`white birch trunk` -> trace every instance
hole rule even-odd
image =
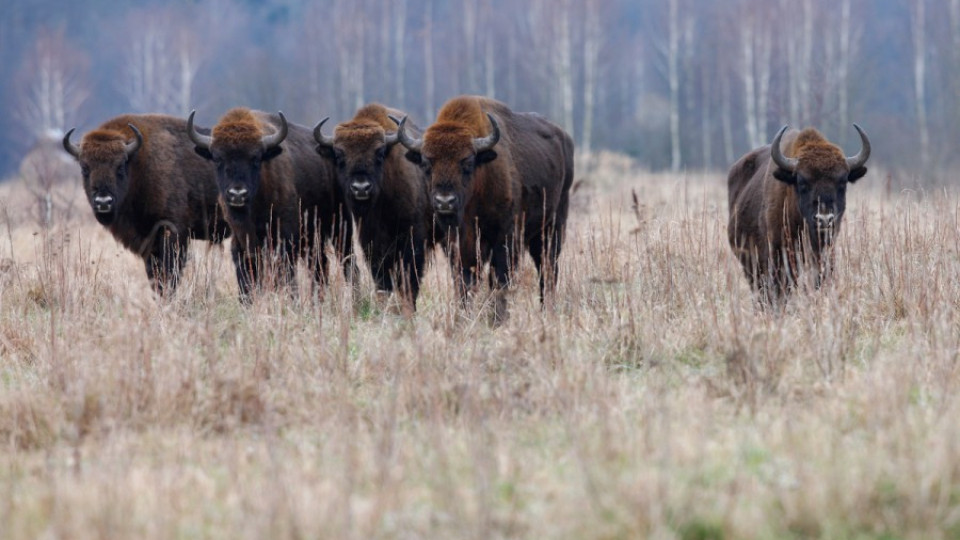
[[[925,90],[926,70],[925,13],[925,0],[913,0],[912,18],[914,53],[914,85],[916,104],[916,110],[921,149],[921,166],[928,167],[930,160],[930,152],[929,131],[927,119],[926,94]]]
[[[758,146],[759,139],[757,131],[756,89],[754,49],[754,28],[752,22],[748,22],[743,25],[741,37],[741,49],[743,66],[741,70],[744,88],[745,110],[745,120],[748,143],[751,148]]]
[[[425,108],[424,121],[428,122],[434,117],[435,111],[434,95],[435,89],[434,61],[432,33],[433,19],[433,4],[432,0],[427,0],[425,8],[426,11],[424,33],[424,58]]]
[[[679,102],[680,98],[679,75],[680,38],[679,19],[679,0],[669,0],[668,31],[668,69],[670,138],[671,142],[671,170],[675,172],[679,171],[681,166],[680,127],[680,119]]]
[[[589,154],[592,149],[592,136],[595,110],[597,78],[599,57],[600,24],[599,5],[595,0],[586,0],[585,4],[584,45],[584,86],[583,105],[584,109],[581,142],[581,147],[584,152]]]
[[[407,107],[405,93],[405,40],[407,0],[394,0],[390,3],[395,11],[393,18],[393,64],[389,71],[393,77],[393,92],[395,92],[398,106],[407,111]]]

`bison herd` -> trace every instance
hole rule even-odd
[[[324,133],[325,119],[312,128],[290,122],[282,115],[240,108],[229,110],[211,129],[196,126],[194,112],[186,120],[164,115],[125,115],[109,120],[74,144],[68,131],[62,145],[80,163],[85,193],[97,219],[119,242],[142,258],[148,278],[158,295],[169,294],[176,288],[191,238],[218,243],[230,236],[240,300],[247,304],[264,285],[291,286],[296,262],[302,258],[311,269],[317,289],[327,282],[328,247],[349,280],[354,273],[353,228],[378,290],[397,292],[411,310],[415,309],[427,253],[437,246],[447,254],[461,302],[476,285],[486,264],[493,297],[493,320],[498,324],[507,317],[506,294],[512,271],[525,250],[538,270],[541,304],[555,288],[574,174],[573,140],[562,129],[536,113],[516,113],[502,103],[485,97],[462,96],[449,100],[426,130],[414,125],[404,112],[375,104],[360,108],[353,118]],[[733,165],[729,173],[729,242],[763,305],[777,304],[791,290],[804,266],[815,269],[818,284],[823,275],[825,250],[838,232],[844,212],[846,186],[864,176],[871,143],[857,125],[862,151],[849,158],[814,129],[788,132],[785,126],[768,146],[752,150]]]

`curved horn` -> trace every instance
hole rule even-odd
[[[200,134],[195,128],[194,124],[195,110],[189,114],[187,125],[187,130],[190,140],[198,147],[209,150],[211,144],[213,139],[211,136]]]
[[[132,130],[135,136],[135,140],[125,145],[125,151],[128,159],[138,150],[139,150],[143,143],[143,137],[141,133],[138,128],[131,123],[127,123],[128,127]]]
[[[385,133],[385,143],[388,148],[394,146],[399,140],[398,131]],[[391,115],[387,115],[389,119],[399,126],[401,122],[397,118]]]
[[[326,137],[322,132],[322,126],[329,120],[329,116],[317,123],[313,130],[313,136],[315,140],[319,145],[327,147],[332,148],[334,144],[334,137]]]
[[[487,112],[487,116],[490,122],[492,128],[492,132],[488,136],[476,138],[474,140],[474,148],[477,153],[491,149],[496,145],[500,138],[500,129],[495,117],[491,114]]]
[[[423,142],[423,138],[416,139],[412,139],[405,133],[405,124],[407,119],[406,115],[398,124],[397,135],[400,143],[409,150],[417,152],[422,152]]]
[[[74,158],[79,159],[80,149],[70,141],[70,137],[75,130],[75,128],[71,128],[65,135],[62,141],[63,147],[66,151],[74,157]]]
[[[269,149],[278,145],[286,138],[288,131],[288,125],[285,117],[282,112],[277,111],[280,119],[280,127],[274,134],[262,136],[262,144],[265,149]]]
[[[780,145],[782,136],[788,128],[788,125],[784,125],[777,134],[771,144],[771,155],[772,159],[777,166],[782,169],[791,172],[795,172],[799,161],[795,158],[786,158],[782,153]]]
[[[846,159],[847,166],[851,171],[864,166],[870,155],[871,149],[870,141],[864,131],[857,124],[853,124],[860,136],[862,145],[861,151],[856,156],[848,157]]]

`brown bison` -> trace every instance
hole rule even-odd
[[[161,295],[174,290],[186,260],[189,238],[219,242],[230,233],[217,204],[217,189],[213,167],[195,154],[183,135],[187,124],[181,119],[163,115],[124,115],[109,120],[83,137],[78,147],[70,141],[73,128],[63,138],[62,145],[80,164],[85,192],[98,222],[105,226],[120,243],[143,258],[147,275],[154,289]]]
[[[863,177],[867,171],[865,164],[870,154],[870,142],[863,130],[855,124],[862,141],[862,150],[855,157],[845,157],[839,148],[825,139],[817,130],[810,128],[801,131],[781,129],[771,144],[754,150],[744,156],[732,166],[728,176],[729,206],[730,213],[728,229],[730,246],[738,257],[751,284],[761,294],[761,300],[768,303],[778,301],[797,279],[801,265],[807,264],[816,271],[816,282],[818,286],[829,261],[823,258],[824,252],[839,231],[844,212],[847,185]]]
[[[415,309],[425,257],[429,211],[424,178],[419,169],[404,158],[403,149],[398,146],[397,124],[387,115],[399,118],[404,114],[378,104],[370,104],[358,110],[353,119],[337,126],[331,138],[322,133],[323,120],[313,129],[317,152],[336,166],[341,191],[346,195],[346,205],[357,224],[361,244],[378,288],[384,291],[400,290]]]
[[[249,302],[254,287],[262,284],[266,261],[273,257],[280,257],[279,278],[285,284],[291,283],[297,258],[312,258],[315,283],[322,286],[326,278],[327,257],[324,247],[326,240],[333,241],[337,254],[346,260],[350,251],[351,227],[349,220],[344,220],[341,210],[343,199],[335,179],[333,167],[316,153],[311,130],[303,126],[288,123],[282,113],[273,114],[236,107],[226,113],[207,136],[193,128],[194,111],[187,120],[187,131],[197,153],[215,164],[221,204],[234,236],[232,252],[242,302]]]
[[[426,130],[421,139],[413,139],[406,133],[403,120],[398,130],[399,140],[408,149],[407,158],[421,167],[428,180],[429,199],[437,228],[445,237],[446,250],[459,273],[457,284],[462,300],[473,285],[480,269],[487,262],[491,264],[490,285],[495,290],[494,323],[500,323],[507,316],[505,290],[511,273],[524,247],[529,251],[539,272],[541,301],[555,287],[558,259],[562,245],[574,171],[572,138],[560,128],[535,113],[515,113],[502,103],[484,97],[462,96],[448,101],[439,112],[436,122]]]

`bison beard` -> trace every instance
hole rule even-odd
[[[408,149],[407,158],[420,166],[428,181],[430,203],[440,239],[451,260],[461,301],[465,303],[468,290],[472,288],[483,265],[490,263],[489,283],[494,292],[493,322],[498,325],[507,318],[506,292],[511,272],[525,247],[530,254],[539,272],[541,304],[556,286],[557,264],[562,245],[573,174],[573,141],[562,129],[534,113],[514,113],[503,103],[483,97],[462,96],[445,103],[436,121],[419,140],[409,136],[402,121],[398,133],[400,142]]]
[[[797,282],[805,267],[810,271],[818,288],[832,267],[832,242],[839,232],[845,210],[846,186],[864,176],[871,149],[869,139],[859,126],[854,125],[861,138],[862,150],[855,156],[845,158],[839,148],[828,141],[815,128],[788,132],[785,125],[776,135],[771,145],[756,149],[744,156],[732,166],[728,176],[730,218],[728,228],[729,242],[752,286],[756,290],[763,305],[779,305]],[[781,144],[788,150],[784,153]]]
[[[230,232],[217,207],[217,192],[213,167],[195,155],[190,144],[182,136],[187,124],[181,119],[162,115],[123,115],[110,120],[84,136],[79,147],[71,143],[72,128],[64,137],[62,147],[80,163],[84,189],[96,219],[123,245],[143,259],[146,273],[155,291],[161,295],[175,291],[186,259],[190,238],[207,240],[218,243]]]

